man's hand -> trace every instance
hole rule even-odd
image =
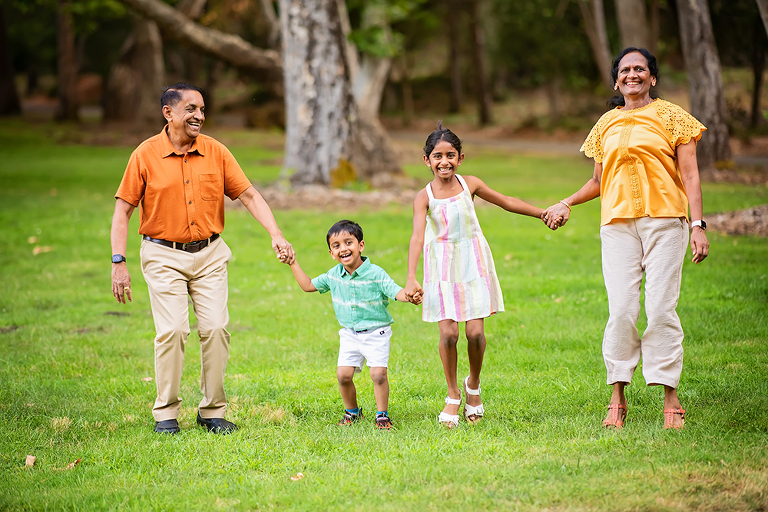
[[[131,284],[130,275],[125,262],[123,262],[116,264],[112,263],[112,288],[113,294],[119,303],[126,304],[126,298],[128,302],[132,302]]]
[[[272,247],[275,252],[278,259],[283,263],[290,265],[296,260],[295,252],[291,244],[282,236],[272,237]]]

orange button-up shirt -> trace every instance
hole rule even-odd
[[[706,129],[700,122],[680,107],[664,100],[658,99],[643,107],[626,111],[619,107],[604,114],[594,126],[581,148],[585,155],[603,164],[601,183],[601,225],[609,224],[612,220],[622,218],[659,217],[688,217],[688,200],[677,163],[676,152],[677,145],[699,140]]]
[[[146,140],[132,153],[116,196],[135,206],[140,206],[140,220],[139,233],[155,238],[185,243],[204,239],[223,231],[225,219],[224,204],[224,195],[233,200],[245,191],[251,184],[234,157],[224,145],[212,138],[202,134],[198,135],[189,151],[185,155],[176,151],[169,138],[166,126],[161,133]]]

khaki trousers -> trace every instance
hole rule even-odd
[[[232,253],[221,237],[206,248],[196,253],[189,253],[143,240],[140,253],[143,273],[148,286],[153,317],[157,334],[154,341],[157,396],[153,410],[155,420],[160,421],[177,418],[182,400],[179,395],[186,341],[190,332],[188,298],[192,300],[197,321],[201,348],[201,382],[200,387],[203,397],[199,405],[199,412],[202,418],[224,418],[227,403],[223,383],[229,353],[230,333],[226,330],[229,319],[227,306],[228,294],[227,269]]]
[[[636,219],[619,219],[601,227],[602,264],[609,305],[609,319],[605,330],[602,347],[609,385],[619,382],[630,383],[641,356],[643,360],[643,375],[648,385],[664,385],[677,388],[682,370],[684,333],[676,310],[679,296],[683,263],[689,239],[688,225],[686,219],[645,217]],[[640,306],[641,284],[645,273],[645,307],[648,324],[641,341],[637,328]]]

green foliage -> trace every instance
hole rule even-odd
[[[609,395],[599,346],[608,311],[600,268],[598,202],[576,207],[569,225],[552,234],[536,220],[480,206],[479,219],[492,248],[505,297],[506,311],[485,321],[488,347],[481,385],[487,418],[480,425],[447,432],[435,423],[445,392],[435,325],[421,322],[419,309],[407,304],[390,305],[395,321],[390,370],[392,433],[375,432],[371,420],[347,429],[336,427],[342,408],[335,379],[338,333],[329,296],[300,292],[288,269],[276,262],[265,233],[243,209],[229,210],[224,237],[235,255],[229,269],[231,356],[227,371],[228,415],[242,430],[226,438],[207,434],[194,424],[199,391],[199,342],[192,326],[182,381],[181,434],[161,437],[152,433],[153,371],[153,321],[139,264],[138,213],[132,218],[127,257],[133,277],[134,303],[119,307],[110,295],[109,232],[114,195],[132,147],[95,147],[54,141],[71,136],[52,124],[32,128],[17,121],[0,121],[0,216],[4,245],[0,258],[0,411],[4,423],[0,444],[0,507],[4,510],[340,510],[371,508],[387,510],[763,510],[767,508],[768,360],[768,242],[764,239],[710,234],[711,255],[703,265],[685,264],[679,312],[686,332],[685,367],[679,393],[688,413],[684,432],[663,431],[661,389],[644,387],[640,369],[627,391],[630,409],[625,430],[616,433],[599,428]],[[358,220],[366,231],[366,254],[404,283],[412,209],[393,205],[353,212],[277,211],[276,218],[311,276],[333,265],[323,238],[328,226],[343,216]],[[563,197],[591,176],[591,168],[582,158],[537,157],[469,149],[463,172],[480,176],[494,188],[544,206]],[[280,170],[261,163],[274,158],[275,149],[253,145],[274,135],[232,132],[225,137],[250,178],[267,181]],[[766,186],[705,188],[706,207],[766,202]],[[366,369],[355,380],[366,413],[374,409],[372,386]],[[427,181],[422,164],[407,170]],[[459,376],[467,373],[466,356],[460,353]],[[37,456],[35,467],[24,467],[26,455]],[[75,469],[57,471],[80,458]],[[36,246],[52,248],[34,255]]]

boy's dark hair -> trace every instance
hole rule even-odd
[[[340,220],[333,225],[329,230],[327,234],[326,239],[329,249],[330,247],[330,237],[342,233],[348,233],[354,236],[359,242],[363,241],[363,231],[360,225],[353,221],[349,220]]]
[[[182,95],[180,91],[189,90],[193,90],[199,92],[205,101],[206,94],[203,90],[195,86],[185,82],[180,82],[165,88],[161,98],[161,108],[166,105],[173,107],[182,99]]]
[[[627,47],[619,53],[612,63],[611,76],[613,82],[616,83],[618,79],[618,74],[620,61],[628,54],[636,52],[641,54],[646,60],[648,64],[648,68],[650,75],[658,81],[659,77],[659,66],[656,58],[651,52],[644,48],[631,47]],[[625,98],[621,95],[611,97],[606,104],[612,109],[618,106],[625,106]],[[659,97],[658,93],[654,90],[650,90],[650,98],[655,99]]]
[[[424,152],[427,157],[429,157],[437,143],[444,140],[451,144],[458,152],[460,155],[461,151],[461,142],[458,136],[457,136],[450,130],[442,127],[442,121],[438,121],[437,128],[428,137],[424,148]]]

